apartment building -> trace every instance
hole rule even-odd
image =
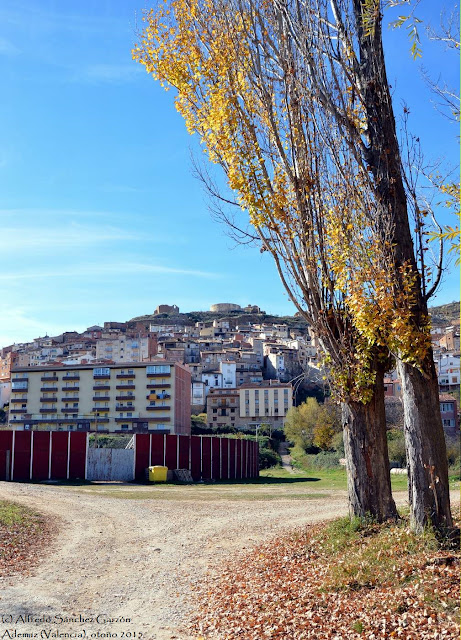
[[[285,417],[288,411],[293,405],[293,392],[291,383],[282,383],[270,380],[259,384],[249,384],[241,386],[238,390],[239,396],[240,424],[245,424],[250,429],[263,424],[269,424],[275,428],[283,428]]]
[[[115,361],[132,362],[140,362],[145,361],[157,354],[157,340],[150,337],[133,337],[126,335],[118,335],[111,338],[97,340],[96,345],[96,359],[106,359]]]
[[[285,384],[277,381],[265,381],[258,384],[247,384],[234,389],[225,389],[213,388],[209,390],[207,401],[207,422],[210,427],[225,427],[232,426],[242,429],[254,429],[264,424],[270,425],[274,428],[283,428],[286,414],[292,406],[292,387],[290,383]]]
[[[207,422],[210,427],[238,427],[242,426],[239,417],[239,394],[237,389],[231,389],[211,388],[208,393],[207,406]]]
[[[444,392],[455,391],[460,389],[460,357],[455,355],[445,354],[439,354],[435,361],[438,373],[439,391]]]
[[[187,368],[178,363],[144,364],[135,362],[96,366],[91,365],[62,367],[14,368],[12,372],[12,388],[10,404],[9,427],[20,429],[94,430],[108,432],[123,432],[158,431],[175,434],[189,434],[191,409],[191,376]]]
[[[8,350],[11,348],[7,348],[0,351],[0,382],[10,382],[11,376],[11,369],[18,364],[18,360],[19,355],[16,351]]]
[[[449,433],[453,433],[457,432],[459,423],[457,402],[453,396],[445,393],[439,395],[440,406],[442,421],[445,430]]]

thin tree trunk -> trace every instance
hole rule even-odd
[[[383,378],[383,371],[377,372],[373,398],[369,403],[349,402],[342,404],[342,420],[347,472],[349,507],[350,515],[362,517],[370,515],[380,522],[389,519],[394,519],[399,516],[392,496],[387,445]]]
[[[411,508],[411,523],[414,530],[421,532],[426,524],[431,523],[438,529],[451,528],[453,525],[450,508],[448,468],[444,435],[440,412],[437,378],[432,377],[428,380],[415,368],[399,361],[398,372],[400,377],[404,410],[404,422],[407,459],[409,500]],[[433,411],[436,404],[437,410]]]

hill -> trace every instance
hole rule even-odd
[[[429,308],[429,312],[431,316],[433,327],[441,326],[460,325],[460,302],[454,302]]]
[[[306,321],[301,318],[294,316],[280,316],[270,315],[263,313],[246,313],[239,310],[225,313],[220,312],[202,311],[194,311],[186,313],[172,314],[154,314],[139,316],[131,319],[129,323],[141,322],[150,323],[155,325],[166,324],[175,324],[181,326],[190,326],[198,322],[228,321],[232,329],[239,325],[252,324],[286,324],[291,328],[296,328],[302,331],[306,331],[308,326]]]

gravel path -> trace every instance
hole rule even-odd
[[[4,578],[0,598],[0,612],[4,617],[0,625],[0,638],[36,637],[41,638],[143,638],[148,640],[189,639],[184,627],[193,608],[194,588],[209,570],[219,570],[220,561],[298,525],[332,518],[347,513],[346,492],[306,493],[308,484],[225,486],[130,487],[126,485],[87,487],[73,487],[7,483],[0,483],[0,498],[12,500],[46,513],[58,523],[60,533],[31,577]],[[36,636],[19,636],[20,633],[36,633]]]

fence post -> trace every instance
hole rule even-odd
[[[13,430],[12,439],[12,444],[11,463],[11,480],[15,479],[14,478],[14,471],[15,451],[15,430]]]
[[[29,474],[30,480],[32,480],[33,466],[33,449],[34,437],[34,433],[32,429],[31,433],[30,448],[30,461]]]
[[[68,437],[67,456],[67,479],[69,479],[70,469],[70,463],[71,443],[71,433],[72,432],[68,431]]]

